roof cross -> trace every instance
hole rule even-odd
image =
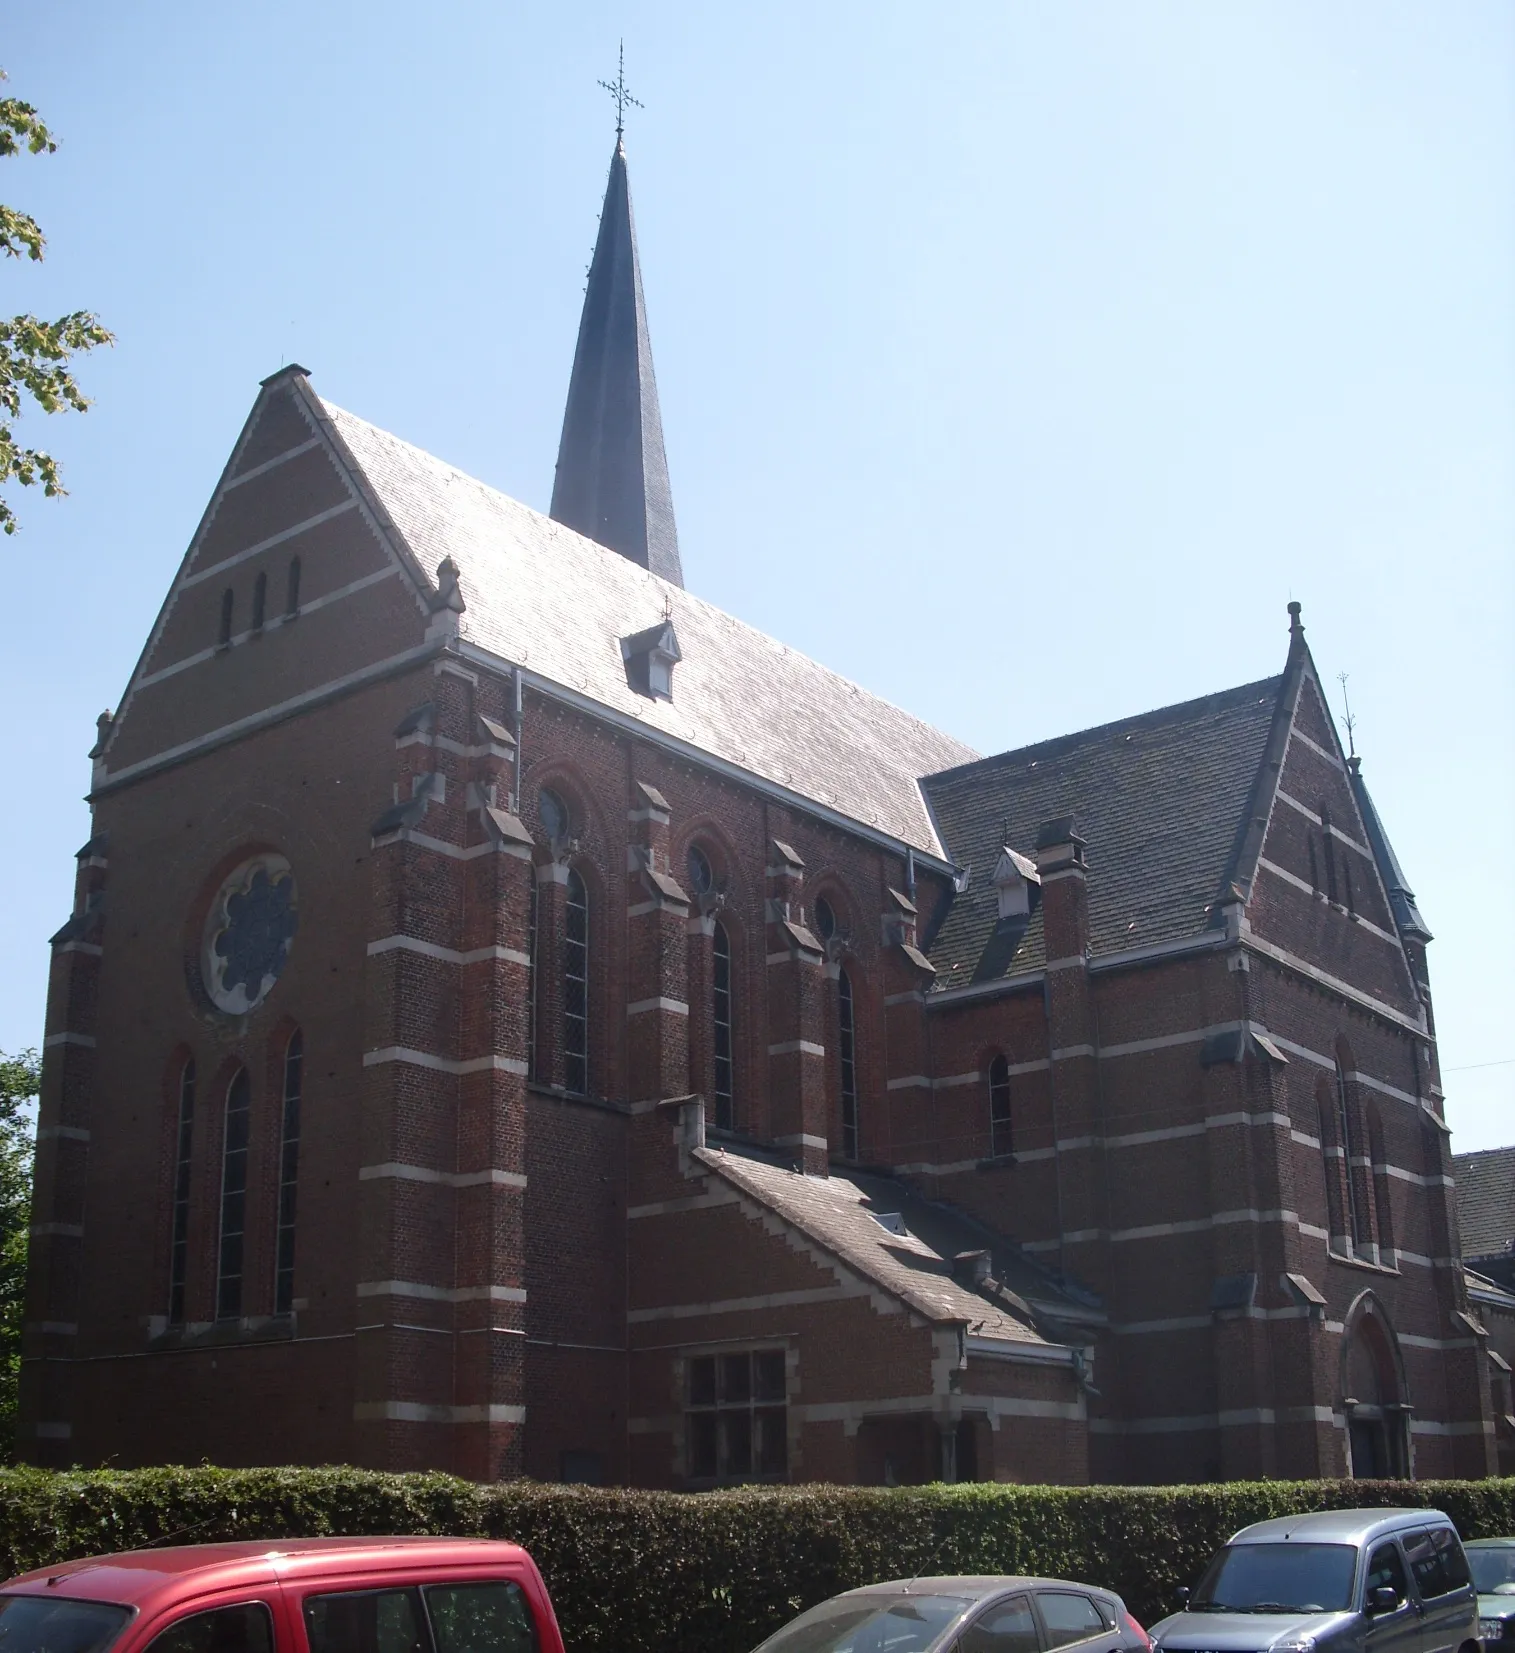
[[[612,83],[601,80],[597,84],[611,94],[616,104],[617,112],[616,134],[619,143],[623,134],[625,109],[628,105],[644,109],[643,104],[629,93],[624,80],[624,41],[619,42],[618,71],[616,82]]]

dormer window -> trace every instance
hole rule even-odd
[[[620,640],[629,686],[637,692],[652,698],[672,700],[673,668],[682,658],[676,634],[671,621],[666,620],[653,627]]]
[[[1035,862],[1007,847],[1003,847],[992,877],[998,896],[998,919],[1024,918],[1030,915],[1033,885],[1039,887],[1041,880]]]

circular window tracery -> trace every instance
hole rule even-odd
[[[695,895],[707,895],[714,886],[714,874],[710,861],[702,849],[697,845],[690,845],[686,859],[689,880]]]
[[[549,788],[544,787],[540,790],[538,798],[538,814],[543,830],[552,842],[561,842],[569,836],[569,813],[566,805],[560,796]]]
[[[298,925],[298,894],[289,861],[279,854],[267,853],[248,859],[223,881],[214,898],[205,925],[201,965],[206,992],[217,1009],[231,1015],[246,1015],[263,1003],[283,971]]]
[[[837,927],[836,915],[830,903],[823,897],[818,897],[813,904],[813,922],[815,931],[823,941],[830,941],[836,933]]]

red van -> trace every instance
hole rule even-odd
[[[68,1562],[20,1576],[0,1588],[0,1649],[5,1653],[247,1653],[564,1653],[561,1636],[543,1580],[527,1551],[513,1544],[478,1540],[392,1537],[262,1540],[133,1551]]]

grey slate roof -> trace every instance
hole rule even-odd
[[[1355,758],[1349,762],[1350,779],[1372,850],[1386,889],[1394,919],[1402,937],[1426,942],[1433,939],[1417,907],[1414,894],[1407,882],[1361,774],[1360,760]]]
[[[625,558],[323,400],[321,410],[427,575],[448,555],[457,562],[466,609],[459,617],[460,637],[557,685],[935,856],[941,849],[916,777],[975,756],[970,748]],[[676,629],[682,657],[670,702],[639,694],[629,683],[620,640],[668,618]]]
[[[774,1214],[933,1324],[964,1324],[970,1336],[1023,1344],[1048,1344],[1011,1294],[1029,1282],[1015,1279],[1001,1246],[994,1248],[994,1270],[1011,1290],[996,1297],[970,1288],[953,1277],[951,1260],[958,1252],[983,1248],[985,1235],[976,1225],[918,1197],[892,1178],[856,1173],[811,1177],[759,1155],[705,1147],[695,1155],[708,1170]],[[1049,1278],[1036,1271],[1033,1285],[1040,1297],[1061,1297]],[[899,1216],[903,1233],[888,1229],[871,1214]]]
[[[642,288],[624,149],[619,140],[611,164],[597,240],[590,268],[563,424],[550,516],[680,586],[683,580]]]
[[[1003,845],[1028,854],[1043,823],[1072,814],[1087,846],[1091,954],[1096,956],[1194,935],[1212,925],[1212,906],[1229,877],[1251,791],[1285,678],[1280,676],[929,775],[922,783],[950,858],[973,871],[930,943],[938,990],[1033,971],[1046,962],[1040,906],[1035,906],[1028,922],[1000,924],[992,875]]]
[[[1452,1159],[1463,1256],[1472,1259],[1493,1257],[1515,1250],[1515,1146],[1454,1155]]]

